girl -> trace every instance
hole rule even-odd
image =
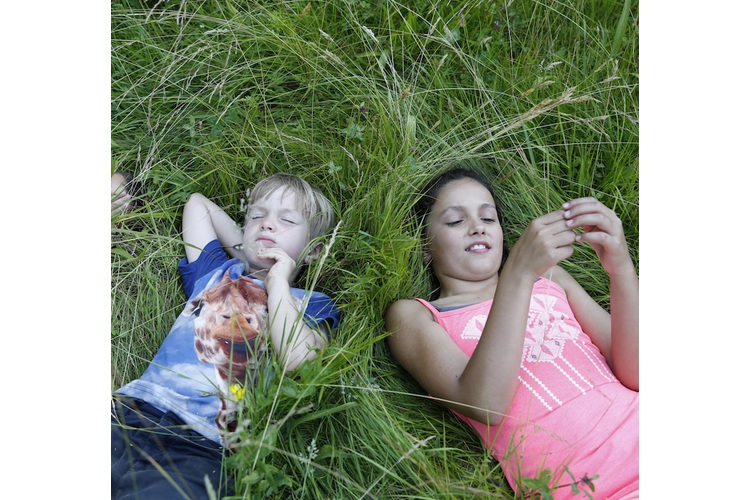
[[[439,284],[436,300],[404,299],[391,304],[385,315],[389,346],[397,360],[433,398],[437,399],[475,429],[501,466],[511,487],[520,494],[523,478],[538,478],[546,468],[552,472],[549,485],[556,499],[572,498],[575,488],[595,490],[596,499],[638,498],[638,279],[618,216],[593,198],[574,199],[564,204],[562,208],[533,220],[509,253],[505,252],[497,205],[487,181],[473,171],[457,169],[446,172],[433,181],[416,208],[425,232],[425,258]],[[558,263],[572,255],[575,243],[591,243],[610,279],[611,314],[598,305]]]

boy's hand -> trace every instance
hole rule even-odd
[[[577,236],[575,240],[591,244],[606,271],[612,275],[632,268],[632,262],[628,250],[621,221],[614,212],[593,197],[587,197],[572,200],[562,205],[564,210],[563,216],[566,220],[566,225],[571,228],[581,227],[584,233]]]
[[[268,272],[264,280],[266,287],[273,286],[273,283],[279,281],[289,285],[291,278],[296,270],[297,264],[283,249],[274,247],[262,247],[257,250],[258,259],[268,260],[270,264]]]

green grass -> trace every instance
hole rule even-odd
[[[490,161],[501,197],[506,236],[512,244],[530,220],[574,197],[593,194],[621,216],[636,265],[638,258],[638,1],[413,2],[375,1],[278,2],[116,1],[112,2],[112,168],[131,172],[145,187],[140,209],[112,219],[112,390],[141,374],[184,304],[176,263],[185,254],[180,240],[181,210],[190,192],[201,191],[242,221],[240,206],[249,186],[278,170],[297,173],[318,186],[336,203],[340,222],[328,256],[307,272],[300,285],[327,292],[339,303],[344,318],[327,351],[296,378],[274,377],[269,393],[248,395],[243,413],[246,445],[226,465],[240,476],[239,498],[438,498],[513,497],[498,483],[504,479],[497,463],[483,451],[478,439],[450,414],[431,401],[391,359],[384,341],[383,312],[397,298],[428,294],[429,283],[421,264],[418,235],[409,215],[414,192],[440,166],[463,157]],[[598,301],[608,305],[608,280],[592,251],[580,250],[564,265]]]

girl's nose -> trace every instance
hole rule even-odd
[[[485,225],[480,221],[476,221],[472,226],[470,230],[471,234],[473,235],[478,234],[484,234],[485,232]]]

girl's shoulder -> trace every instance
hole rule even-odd
[[[427,310],[420,299],[414,298],[403,298],[405,299],[400,299],[393,302],[386,308],[386,316],[398,316],[414,314],[418,314],[419,312]]]
[[[385,317],[386,328],[390,330],[419,329],[427,323],[435,323],[435,318],[427,302],[420,299],[411,298],[400,299],[390,304],[386,310]]]

